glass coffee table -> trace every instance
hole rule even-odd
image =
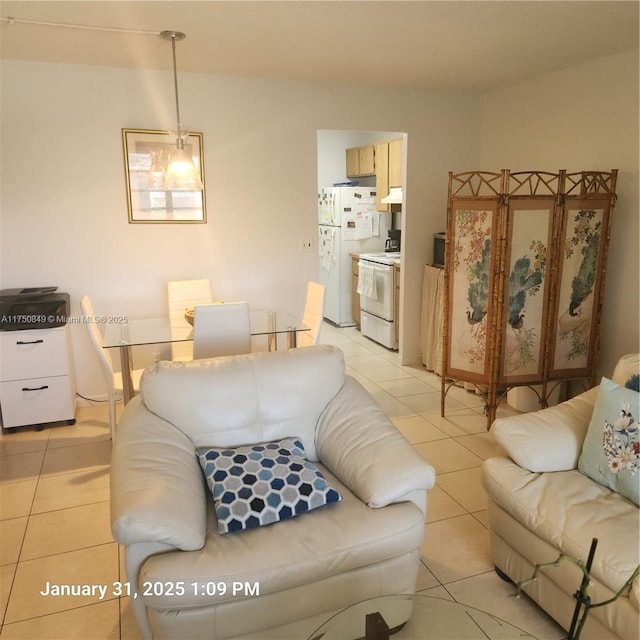
[[[364,640],[366,636],[366,615],[376,613],[380,613],[391,630],[391,640],[497,640],[534,639],[532,635],[487,612],[452,601],[424,595],[390,595],[367,600],[353,605],[334,615],[309,636],[308,640]],[[384,632],[379,636],[374,633],[369,636],[373,638],[387,638]],[[404,625],[397,629],[408,616],[411,616]]]

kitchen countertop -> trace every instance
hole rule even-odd
[[[362,260],[366,260],[383,264],[392,265],[400,265],[401,261],[401,252],[374,252],[376,253],[353,254],[351,255],[356,255]]]

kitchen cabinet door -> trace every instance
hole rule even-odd
[[[389,141],[388,148],[388,187],[403,187],[403,143],[402,139]]]
[[[346,171],[347,177],[361,177],[372,176],[376,174],[375,145],[367,145],[367,146],[351,148],[346,150]]]
[[[347,177],[357,177],[359,174],[359,149],[357,148],[346,149],[346,173]]]
[[[375,147],[376,163],[376,211],[387,212],[390,210],[390,205],[381,203],[381,199],[387,196],[389,192],[389,143],[377,143]]]
[[[359,171],[361,176],[370,176],[375,175],[376,170],[375,155],[375,145],[369,145],[364,147],[359,147]]]

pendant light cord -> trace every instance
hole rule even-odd
[[[182,129],[179,106],[178,83],[177,76],[176,53],[176,37],[174,34],[171,38],[172,44],[172,53],[174,77],[175,99],[177,126],[177,145],[179,149],[184,148],[184,142],[182,138]]]

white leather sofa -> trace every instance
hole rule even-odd
[[[132,590],[131,604],[144,638],[185,640],[243,638],[284,640],[305,638],[334,613],[356,602],[383,594],[414,593],[424,532],[426,492],[435,482],[434,471],[402,436],[363,387],[345,372],[342,351],[322,344],[284,352],[262,353],[189,362],[159,362],[142,375],[140,396],[126,404],[114,442],[111,477],[111,516],[114,539],[125,547],[126,574]],[[314,460],[326,479],[342,495],[342,500],[291,519],[243,531],[219,535],[210,492],[194,450],[200,446],[232,447],[275,440],[292,435],[302,439],[308,460]]]
[[[485,460],[483,467],[483,483],[487,491],[489,523],[493,559],[497,569],[516,583],[532,577],[535,564],[555,561],[561,552],[586,562],[592,539],[598,539],[588,592],[594,604],[609,599],[623,586],[640,562],[640,519],[637,505],[582,473],[577,466],[599,391],[598,386],[568,401],[544,410],[496,420],[490,429],[503,455]],[[582,572],[571,562],[563,561],[556,567],[546,568],[525,591],[567,631],[570,627],[576,601],[573,597],[581,584]],[[581,640],[636,639],[640,636],[639,602],[640,578],[635,578],[629,594],[606,606],[591,609],[581,635]],[[621,386],[639,369],[639,355],[635,354],[621,358],[611,379]]]

